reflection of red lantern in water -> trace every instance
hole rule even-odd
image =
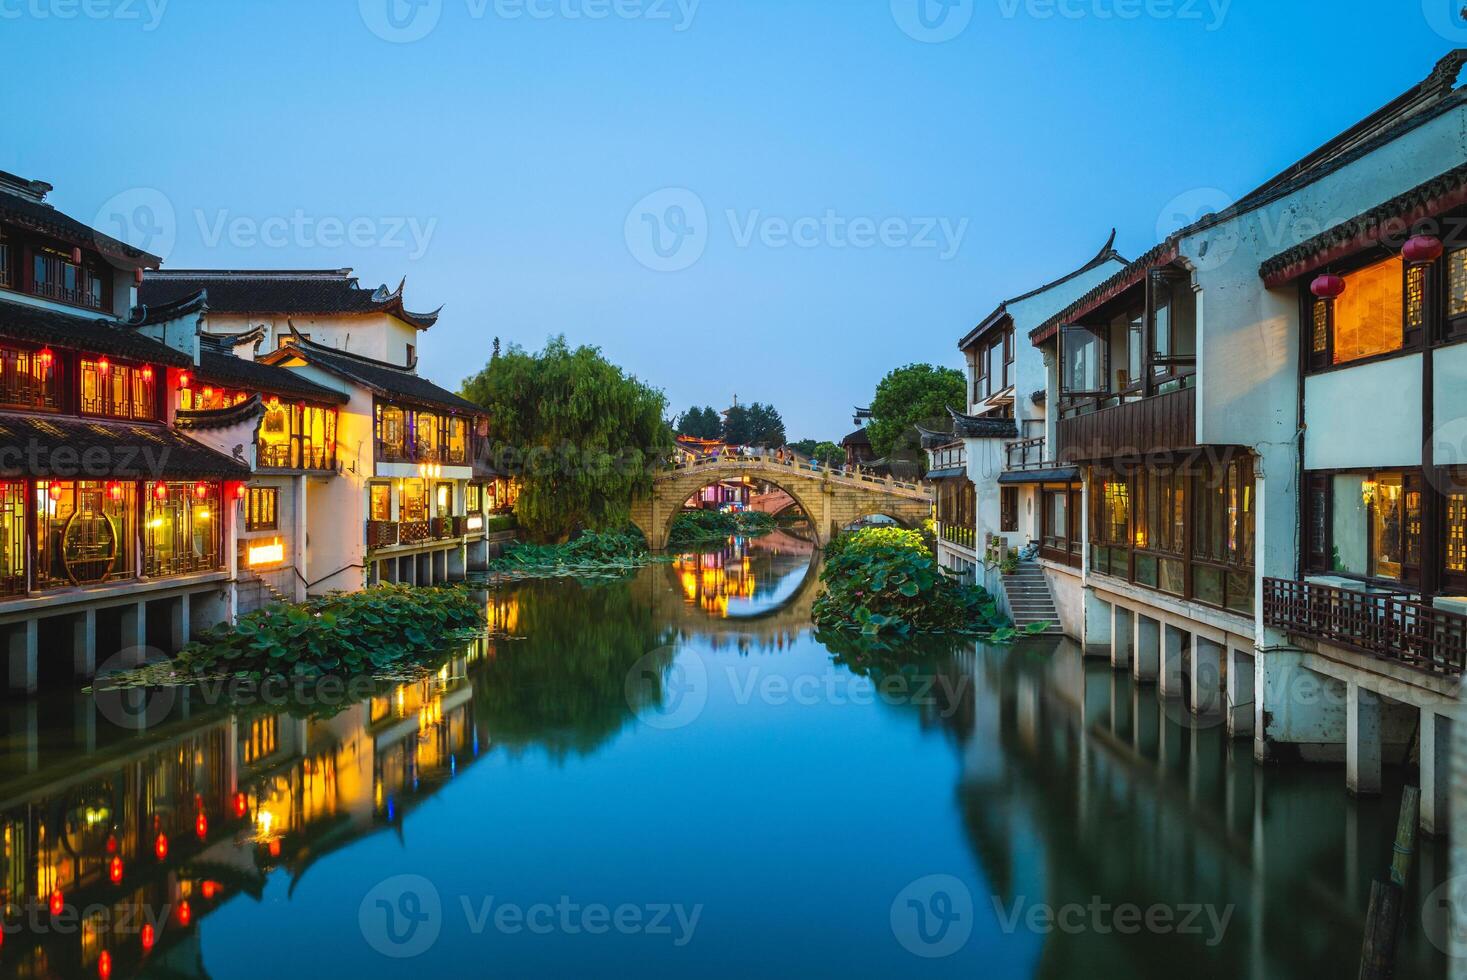
[[[208,831],[208,822],[206,814],[202,811],[197,815],[195,826],[196,834],[200,840],[206,839]]]
[[[191,923],[191,909],[188,902],[185,900],[178,903],[177,910],[177,918],[180,925],[186,927]]]
[[[52,916],[57,916],[61,915],[64,909],[64,899],[61,891],[58,889],[53,891],[49,898],[49,910]]]
[[[100,955],[98,962],[98,974],[101,980],[108,980],[112,972],[112,962],[110,952],[104,950]]]
[[[143,951],[147,952],[151,950],[155,941],[155,934],[154,927],[150,924],[144,924],[141,931],[141,942]]]
[[[219,883],[211,880],[207,880],[202,883],[201,890],[203,897],[207,900],[212,900],[219,893],[220,887]]]
[[[242,818],[247,814],[248,806],[246,795],[241,792],[235,794],[234,801],[234,810],[236,817]]]
[[[169,847],[168,840],[165,834],[159,833],[156,838],[154,848],[155,854],[159,861],[166,859]]]
[[[114,884],[118,884],[122,881],[124,869],[123,861],[119,856],[113,855],[108,862],[108,871],[110,881]]]

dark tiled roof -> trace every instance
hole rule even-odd
[[[351,269],[310,271],[232,270],[173,270],[149,273],[139,291],[139,302],[150,305],[172,302],[202,290],[207,291],[209,309],[220,313],[270,315],[342,315],[387,313],[423,330],[435,324],[441,310],[423,314],[406,310],[403,304],[404,281],[393,291],[384,285],[374,290],[361,288]]]
[[[155,267],[162,263],[160,258],[112,238],[65,214],[43,201],[38,201],[0,189],[0,220],[54,237],[71,244],[94,249],[128,267],[150,266]]]
[[[188,367],[193,363],[189,355],[146,337],[127,327],[110,320],[74,315],[0,299],[0,336],[19,340],[150,363]]]
[[[199,379],[213,381],[225,386],[333,404],[345,404],[350,400],[348,395],[313,382],[291,369],[249,360],[211,348],[210,344],[203,344],[196,373]]]
[[[169,303],[150,306],[141,305],[134,308],[128,321],[129,326],[144,326],[168,322],[191,314],[202,313],[207,310],[206,295],[202,290]]]
[[[6,459],[0,467],[0,477],[48,479],[124,479],[129,480],[217,478],[247,478],[250,472],[248,464],[214,451],[163,426],[27,414],[0,415],[0,443],[22,447],[19,459]]]
[[[1008,418],[985,418],[963,414],[949,409],[954,421],[954,434],[960,438],[969,439],[996,438],[1017,439],[1018,435],[1016,420]]]
[[[1177,238],[1173,236],[1152,249],[1030,332],[1030,341],[1036,345],[1046,342],[1063,325],[1085,315],[1140,282],[1151,268],[1167,264],[1177,257]]]
[[[961,467],[929,471],[925,477],[930,481],[962,478],[966,477],[967,473],[965,469]]]
[[[178,410],[175,414],[175,425],[182,430],[192,430],[224,428],[240,424],[266,413],[261,396],[257,392],[240,404],[217,410]]]
[[[1348,254],[1393,238],[1399,244],[1407,238],[1414,223],[1467,203],[1467,164],[1462,164],[1388,201],[1326,231],[1265,261],[1260,268],[1260,274],[1268,286],[1278,286],[1322,267]]]
[[[1467,58],[1467,49],[1459,49],[1450,52],[1436,64],[1427,78],[1246,195],[1236,204],[1216,214],[1206,216],[1176,234],[1187,236],[1256,209],[1322,179],[1439,116],[1467,104],[1467,92],[1455,88]]]
[[[297,337],[295,342],[267,355],[265,363],[272,364],[298,357],[310,364],[354,382],[397,401],[423,404],[468,414],[483,415],[484,409],[403,368],[329,348]]]
[[[1049,469],[1011,472],[1006,472],[1000,475],[998,483],[1004,485],[1014,485],[1077,481],[1081,475],[1078,467],[1070,466],[1057,466]]]
[[[966,350],[982,336],[1007,319],[1007,308],[1011,305],[1030,299],[1103,265],[1111,261],[1118,261],[1124,266],[1128,261],[1113,248],[1117,231],[1113,228],[1107,241],[1095,257],[1085,264],[1061,277],[1027,292],[1003,301],[998,308],[961,340],[958,345],[959,350]]]
[[[869,435],[864,427],[857,429],[845,437],[841,443],[842,446],[853,445],[871,445]]]

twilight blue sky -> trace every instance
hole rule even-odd
[[[537,348],[553,332],[602,347],[609,357],[666,391],[673,405],[769,400],[782,409],[792,437],[841,438],[885,371],[912,360],[960,364],[954,341],[997,302],[1086,260],[1116,225],[1123,254],[1134,257],[1180,223],[1240,195],[1417,81],[1467,33],[1447,20],[1460,0],[920,0],[795,0],[0,0],[0,53],[13,83],[0,168],[53,182],[57,206],[116,233],[125,214],[129,239],[164,252],[168,265],[249,268],[354,267],[367,283],[409,278],[409,306],[447,309],[423,344],[422,372],[453,388],[487,359],[492,336]]]

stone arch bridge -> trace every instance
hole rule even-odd
[[[653,551],[665,550],[672,523],[690,497],[705,487],[722,481],[746,478],[768,482],[788,492],[813,523],[819,546],[825,546],[837,530],[869,516],[884,515],[913,528],[931,515],[932,493],[923,486],[863,473],[780,461],[771,456],[729,456],[683,463],[657,474],[651,492],[632,501],[631,520],[643,532]]]

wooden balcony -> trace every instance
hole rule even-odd
[[[1052,461],[1046,461],[1046,439],[1041,437],[1005,443],[1006,469],[1010,471],[1027,471],[1043,469],[1055,465]]]
[[[1461,676],[1467,666],[1467,616],[1388,594],[1369,593],[1298,581],[1268,578],[1264,579],[1264,621],[1267,626],[1437,674]]]
[[[1058,447],[1057,458],[1068,463],[1108,459],[1162,452],[1184,451],[1196,448],[1196,387],[1190,386],[1175,391],[1104,408],[1089,413],[1061,419],[1058,424]]]
[[[393,546],[398,543],[398,523],[387,521],[369,521],[367,525],[366,534],[367,547],[369,551]]]

